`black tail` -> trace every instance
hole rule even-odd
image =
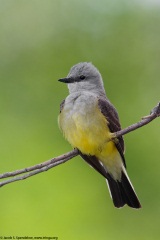
[[[123,171],[122,172],[121,181],[117,181],[115,180],[108,174],[109,175],[108,178],[107,178],[110,191],[115,207],[119,208],[124,206],[126,204],[131,207],[134,208],[141,208],[141,205],[131,184],[129,181],[129,180]]]

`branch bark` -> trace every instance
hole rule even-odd
[[[76,156],[79,154],[78,149],[75,149],[69,152],[54,158],[44,162],[33,166],[18,170],[12,172],[8,172],[1,174],[0,175],[0,179],[11,177],[18,175],[19,175],[21,176],[16,177],[0,182],[0,187],[1,187],[12,182],[19,181],[19,180],[23,180],[39,173],[49,170],[49,169],[66,162],[67,161]],[[20,175],[20,174],[23,174],[24,172],[24,175]]]
[[[160,103],[159,101],[158,105],[151,110],[150,115],[149,115],[142,117],[141,121],[138,122],[132,125],[127,127],[127,128],[121,130],[113,134],[113,138],[117,138],[128,133],[137,129],[143,126],[148,124],[148,123],[152,121],[156,118],[160,116]]]
[[[49,160],[36,165],[11,172],[7,172],[2,174],[0,174],[0,179],[7,178],[9,179],[0,182],[0,187],[1,187],[10,183],[17,181],[23,180],[30,177],[40,173],[46,171],[67,161],[78,155],[79,155],[79,153],[78,149],[74,149],[74,150]],[[117,132],[113,133],[112,137],[111,141],[112,140],[126,134],[139,128],[147,124],[155,119],[155,118],[160,117],[160,103],[158,103],[158,105],[151,111],[150,115],[144,117],[138,122],[128,127]],[[10,178],[8,177],[12,177],[14,178]]]

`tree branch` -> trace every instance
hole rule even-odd
[[[117,138],[128,133],[137,129],[143,126],[148,124],[150,122],[154,120],[155,118],[160,117],[160,103],[159,101],[158,105],[151,110],[150,115],[142,117],[142,120],[132,125],[127,127],[127,128],[121,130],[113,134],[113,138]]]
[[[23,180],[39,173],[49,170],[49,169],[66,162],[67,161],[76,156],[79,154],[78,149],[75,149],[67,153],[54,158],[39,164],[29,167],[11,172],[7,172],[2,174],[0,174],[0,179],[6,178],[18,175],[25,173],[26,174],[16,177],[12,178],[8,180],[6,180],[2,182],[0,182],[0,187],[1,187],[12,182],[19,181],[19,180]]]
[[[30,177],[40,173],[46,171],[67,161],[78,155],[79,155],[79,153],[78,149],[75,149],[67,153],[54,158],[36,165],[22,169],[11,172],[7,172],[2,174],[0,174],[0,179],[12,177],[14,177],[1,182],[0,183],[0,187],[4,186],[5,185],[16,181],[23,180]],[[158,105],[151,111],[150,115],[143,117],[142,120],[128,127],[117,132],[113,133],[112,138],[111,140],[115,138],[117,138],[128,133],[137,129],[147,124],[155,119],[155,118],[160,117],[160,103],[158,103]],[[16,176],[19,175],[21,176]]]

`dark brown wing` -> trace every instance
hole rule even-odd
[[[102,98],[99,98],[98,103],[100,109],[102,113],[105,117],[109,123],[108,128],[109,126],[110,131],[113,132],[113,133],[118,131],[121,130],[121,127],[118,114],[115,108],[110,102],[108,99],[104,98],[100,97]],[[119,141],[115,141],[115,144],[121,156],[125,167],[126,167],[124,155],[124,141],[122,136],[117,139]]]
[[[100,162],[95,156],[87,155],[83,154],[79,151],[80,156],[91,166],[96,170],[103,176],[108,179],[109,174],[108,174],[103,166]]]
[[[65,102],[65,100],[63,100],[60,105],[60,114],[64,106]]]
[[[109,125],[108,126],[111,132],[115,132],[120,130],[121,128],[121,126],[119,120],[118,114],[116,110],[112,104],[105,98],[99,98],[98,101],[98,105],[102,113],[106,118],[109,123]],[[108,179],[108,174],[106,171],[106,170],[100,162],[95,156],[89,156],[82,153],[80,153],[81,157],[90,165],[101,174],[106,178]],[[119,137],[115,143],[116,146],[121,156],[125,167],[126,167],[125,160],[123,152],[124,152],[124,142],[123,137]]]

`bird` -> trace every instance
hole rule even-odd
[[[78,149],[80,155],[85,161],[102,175],[106,180],[113,203],[116,208],[120,208],[126,205],[132,208],[137,209],[141,208],[141,205],[130,180],[127,174],[124,153],[125,149],[123,137],[113,138],[113,133],[121,130],[121,126],[117,110],[107,97],[101,75],[98,69],[90,62],[81,62],[71,67],[71,68],[66,78],[60,78],[59,81],[67,84],[69,91],[69,95],[64,99],[60,105],[60,112],[58,118],[58,123],[59,127],[67,141],[71,144],[72,147]]]

